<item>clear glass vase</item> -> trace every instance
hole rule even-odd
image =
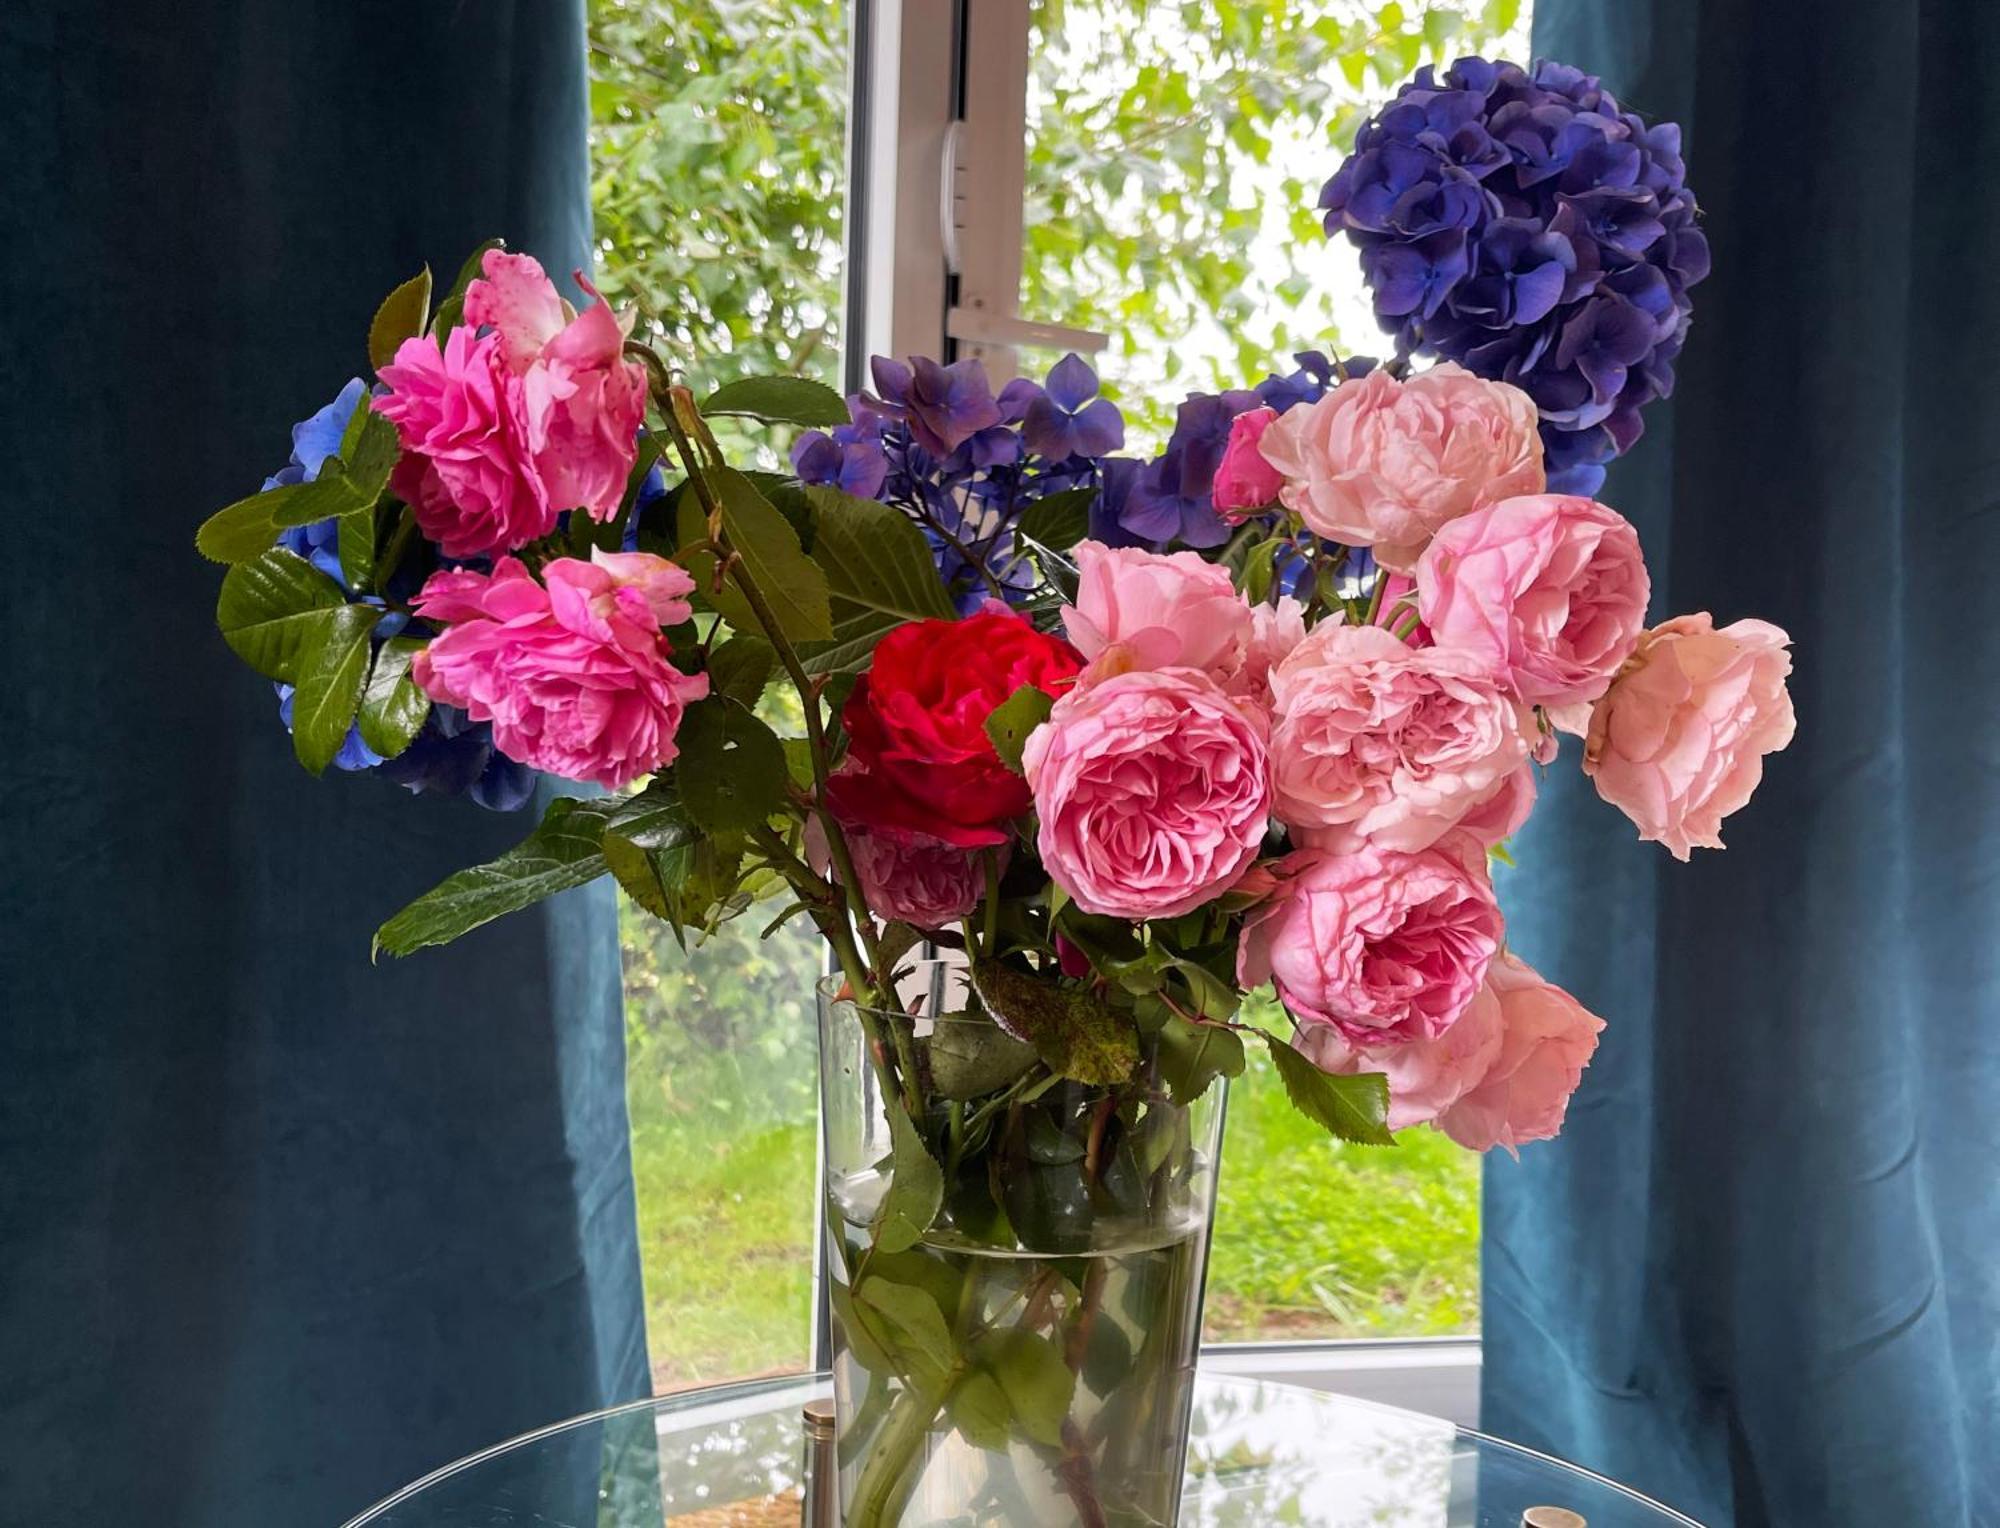
[[[902,990],[906,1012],[865,1011],[831,980],[821,988],[821,1075],[841,1507],[846,1528],[986,1524],[1133,1528],[1177,1522],[1224,1102],[1222,1079],[1186,1106],[1176,1103],[1148,1060],[1117,1086],[1084,1085],[1054,1077],[1029,1048],[996,1031],[950,963],[922,961]]]

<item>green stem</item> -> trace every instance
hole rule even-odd
[[[887,1419],[869,1452],[856,1485],[854,1498],[845,1517],[846,1528],[886,1528],[894,1521],[890,1514],[902,1490],[906,1474],[932,1425],[956,1385],[959,1371],[954,1369],[940,1389],[928,1390],[913,1386],[904,1389],[890,1404]]]

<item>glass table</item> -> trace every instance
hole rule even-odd
[[[1181,1528],[1363,1528],[1643,1528],[1700,1524],[1615,1483],[1541,1455],[1422,1415],[1292,1386],[1205,1374],[1196,1389]],[[442,1468],[351,1520],[346,1528],[769,1528],[798,1525],[805,1454],[802,1407],[832,1394],[827,1377],[806,1377],[730,1383],[635,1403],[542,1429]]]

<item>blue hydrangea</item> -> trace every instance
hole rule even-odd
[[[1709,251],[1685,177],[1677,125],[1649,125],[1582,71],[1545,61],[1533,69],[1468,56],[1455,62],[1440,80],[1426,67],[1358,132],[1354,151],[1327,183],[1320,198],[1328,234],[1343,232],[1359,246],[1376,313],[1406,353],[1437,354],[1525,390],[1538,405],[1552,489],[1589,493],[1601,486],[1605,464],[1640,438],[1644,405],[1670,392],[1691,309],[1687,291],[1709,272]]]
[[[469,794],[476,802],[496,810],[513,811],[524,805],[533,793],[534,772],[498,753],[492,745],[490,725],[471,722],[462,711],[434,704],[415,740],[395,759],[385,759],[363,742],[358,726],[351,726],[333,760],[335,768],[350,772],[375,770],[415,793]],[[357,377],[349,381],[330,403],[293,427],[293,453],[285,466],[265,480],[264,490],[315,480],[326,458],[336,453],[366,384]],[[337,521],[328,519],[282,530],[277,543],[304,558],[362,603],[384,605],[378,597],[356,595],[346,582],[339,562]],[[405,630],[409,617],[385,608],[371,635],[378,644]],[[289,732],[292,726],[294,686],[277,683],[280,718]]]

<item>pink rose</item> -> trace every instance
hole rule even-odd
[[[1608,507],[1579,496],[1535,495],[1504,500],[1481,509],[1443,530],[1424,555],[1418,573],[1420,614],[1436,642],[1476,653],[1526,701],[1559,709],[1600,696],[1639,639],[1650,589],[1638,536],[1629,522]]]
[[[1236,591],[1227,570],[1186,551],[1163,555],[1136,548],[1113,549],[1087,540],[1073,550],[1080,580],[1075,600],[1062,614],[1069,642],[1090,661],[1110,656],[1100,669],[1108,674],[1136,669],[1191,668],[1213,673],[1226,667],[1240,667],[1252,627],[1251,608]]]
[[[1693,846],[1721,848],[1720,821],[1747,803],[1762,778],[1762,756],[1783,749],[1792,739],[1796,722],[1786,683],[1791,667],[1787,633],[1765,622],[1744,619],[1718,631],[1707,612],[1672,619],[1645,633],[1630,661],[1591,712],[1583,765],[1603,798],[1619,808],[1639,827],[1641,840],[1663,842],[1675,857],[1686,862]]]
[[[617,510],[635,454],[645,397],[644,368],[623,358],[624,327],[601,300],[572,318],[540,266],[529,257],[491,250],[483,258],[484,277],[468,284],[464,322],[448,333],[443,351],[423,336],[406,339],[379,375],[390,390],[375,406],[396,425],[405,454],[391,483],[416,511],[419,527],[449,557],[475,557],[512,549],[551,532],[561,512],[579,508],[602,520]]]
[[[560,776],[618,789],[671,763],[678,753],[676,735],[685,705],[708,694],[708,676],[683,674],[672,665],[662,627],[688,620],[692,579],[672,563],[646,554],[600,555],[595,563],[563,558],[546,564],[539,583],[516,558],[500,557],[491,575],[469,570],[443,570],[430,577],[415,602],[419,616],[449,624],[412,662],[412,679],[434,700],[463,708],[474,721],[491,721],[495,746],[510,758]]]
[[[1307,637],[1303,604],[1292,596],[1280,596],[1275,604],[1250,606],[1251,624],[1239,663],[1224,667],[1214,675],[1223,690],[1243,708],[1268,723],[1272,710],[1270,686],[1272,673]]]
[[[1246,989],[1271,979],[1287,1009],[1303,1023],[1331,1025],[1349,1044],[1375,1046],[1437,1038],[1458,1020],[1477,993],[1504,934],[1503,923],[1489,882],[1479,868],[1441,847],[1410,853],[1365,844],[1348,854],[1307,847],[1279,862],[1280,887],[1246,918],[1239,953],[1239,979]]]
[[[1411,648],[1380,627],[1353,627],[1323,622],[1279,665],[1270,682],[1276,716],[1270,737],[1275,813],[1303,842],[1342,850],[1365,840],[1405,851],[1427,848],[1514,785],[1514,777],[1530,756],[1531,714],[1499,686],[1477,656],[1451,647]]]
[[[1439,529],[1485,502],[1542,491],[1545,485],[1536,407],[1526,394],[1507,384],[1482,380],[1449,362],[1401,382],[1381,368],[1333,387],[1316,403],[1298,405],[1279,417],[1261,437],[1262,456],[1285,476],[1280,498],[1315,534],[1344,544],[1371,547],[1378,564],[1407,572]]]
[[[1501,955],[1489,969],[1486,986],[1498,1010],[1499,1046],[1483,1074],[1436,1115],[1436,1125],[1461,1146],[1482,1152],[1498,1144],[1513,1152],[1524,1143],[1556,1137],[1563,1123],[1568,1102],[1596,1048],[1603,1021],[1583,1008],[1569,993],[1549,983],[1513,955]]]
[[[867,790],[866,774],[845,767],[828,781],[828,801],[838,817],[865,903],[878,918],[901,920],[926,931],[947,928],[973,913],[986,891],[981,851],[965,849],[921,833],[891,829],[871,830],[839,810],[840,797],[849,790]],[[822,876],[831,873],[832,861],[823,825],[816,814],[809,818],[803,837],[809,862]],[[1011,850],[1007,844],[994,851],[1003,870]]]
[[[1023,764],[1039,817],[1039,855],[1052,878],[1086,912],[1133,919],[1180,916],[1226,890],[1254,859],[1264,836],[1271,806],[1268,768],[1261,728],[1204,675],[1192,669],[1120,674],[1066,695],[1028,739]]]
[[[1488,969],[1489,977],[1454,1023],[1434,1038],[1362,1046],[1350,1042],[1339,1029],[1327,1024],[1305,1024],[1297,1034],[1296,1047],[1322,1070],[1338,1075],[1385,1073],[1390,1099],[1386,1125],[1394,1132],[1433,1121],[1486,1076],[1500,1055],[1503,1041],[1500,1004],[1489,975],[1507,958],[1503,955]]]
[[[1234,416],[1224,452],[1214,474],[1212,493],[1214,507],[1224,520],[1235,525],[1277,503],[1284,479],[1278,469],[1263,455],[1260,442],[1270,426],[1279,416],[1276,410],[1266,405]]]

